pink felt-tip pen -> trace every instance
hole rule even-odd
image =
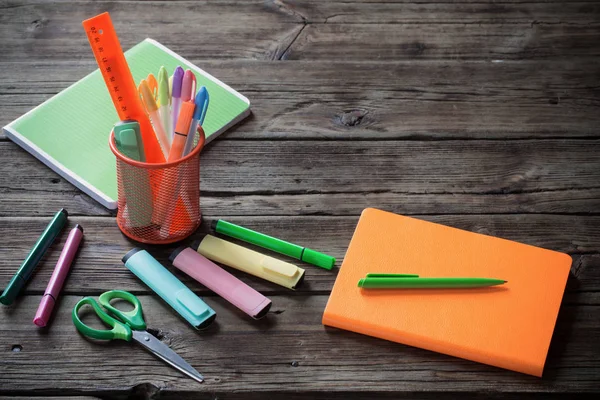
[[[56,301],[66,278],[83,236],[83,229],[78,223],[70,232],[48,284],[33,321],[38,327],[45,327],[51,315]]]

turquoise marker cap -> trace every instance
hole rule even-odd
[[[113,128],[115,140],[117,148],[122,154],[131,159],[137,161],[146,162],[142,138],[141,135],[139,123],[134,120],[125,120],[123,121],[119,121]]]
[[[134,248],[127,253],[122,259],[125,266],[155,292],[196,329],[203,329],[209,326],[216,318],[216,312],[195,294],[153,257],[146,251],[138,248]]]

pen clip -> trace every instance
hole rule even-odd
[[[368,273],[365,278],[418,278],[419,276],[420,275],[412,274],[396,274],[376,273]]]

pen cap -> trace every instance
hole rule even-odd
[[[168,106],[170,102],[169,83],[169,78],[166,70],[164,66],[161,66],[159,73],[158,80],[158,101],[160,106]]]
[[[147,111],[151,113],[158,109],[154,96],[146,80],[142,80],[139,86],[138,90],[142,98]]]
[[[122,260],[126,267],[147,285],[155,292],[196,329],[203,329],[210,325],[216,317],[216,313],[205,303],[154,258],[146,251],[138,248],[134,248],[125,255]]]
[[[177,98],[181,97],[182,82],[184,74],[184,70],[181,66],[177,66],[174,72],[172,82],[172,97],[176,97]]]
[[[209,102],[209,96],[206,87],[202,86],[199,89],[195,97],[195,101],[196,106],[194,114],[192,119],[199,120],[199,125],[202,125],[206,114]]]
[[[133,120],[126,120],[124,121],[120,121],[114,126],[113,130],[116,144],[119,151],[132,160],[145,162],[145,158],[139,123]]]
[[[45,294],[42,299],[33,320],[34,324],[39,327],[45,327],[50,319],[53,309],[55,305],[55,301],[53,297],[49,294]]]
[[[316,251],[305,247],[301,257],[302,262],[303,261],[329,270],[332,269],[335,264],[336,259],[333,257]]]
[[[210,235],[206,235],[196,248],[197,252],[210,259],[221,263],[280,285],[294,290],[302,281],[304,277],[305,270],[294,265],[268,256]]]
[[[189,247],[180,247],[171,254],[170,259],[174,266],[222,297],[241,310],[253,318],[258,319],[266,315],[271,306],[271,301],[267,298],[231,274],[212,262]]]

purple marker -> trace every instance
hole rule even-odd
[[[71,230],[49,282],[43,297],[33,320],[34,324],[40,327],[45,327],[51,315],[57,298],[70,269],[71,264],[77,252],[80,243],[83,237],[83,228],[77,223],[75,227]]]
[[[267,298],[223,269],[201,255],[191,248],[187,247],[180,247],[174,251],[169,258],[174,266],[228,301],[250,316],[255,319],[259,319],[265,316],[271,307],[271,301]]]
[[[178,119],[179,114],[181,105],[181,100],[182,84],[184,75],[184,71],[182,67],[178,66],[175,70],[173,75],[172,88],[171,90],[172,94],[172,113],[171,117],[172,125],[172,130],[170,131],[171,137],[171,143],[172,141]]]

